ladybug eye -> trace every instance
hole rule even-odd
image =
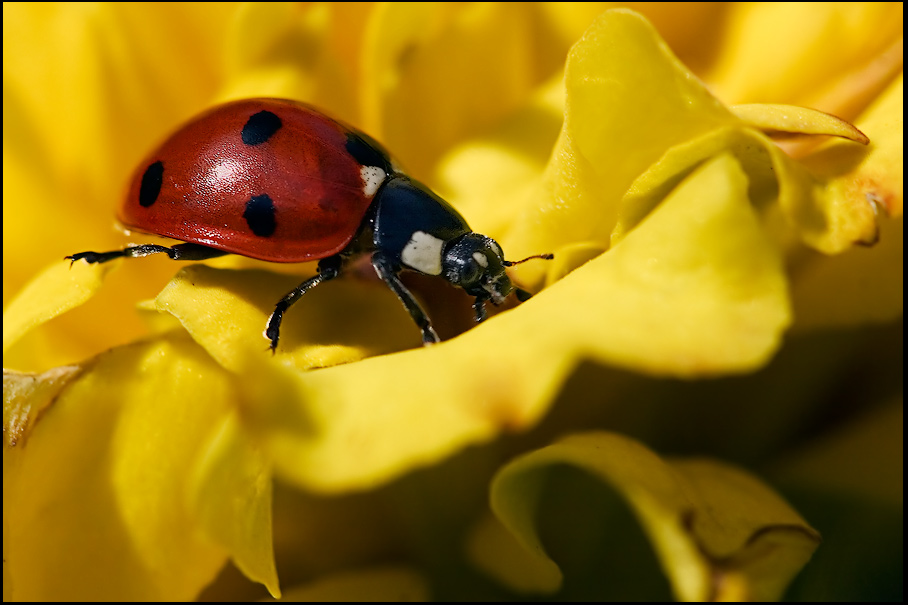
[[[446,279],[452,283],[461,287],[468,289],[478,285],[483,277],[484,271],[483,267],[470,255],[455,254],[447,255],[444,263]]]
[[[475,260],[475,254],[474,259],[468,261],[463,264],[462,275],[461,280],[463,284],[472,284],[478,282],[482,278],[483,270],[482,266],[477,262]]]

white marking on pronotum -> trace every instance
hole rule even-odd
[[[386,173],[382,168],[375,166],[361,166],[360,174],[364,184],[363,191],[366,197],[373,197],[386,177]]]
[[[444,241],[428,233],[421,231],[417,231],[412,234],[411,238],[401,253],[401,259],[404,264],[423,273],[431,275],[439,275],[442,271],[442,254]]]
[[[477,263],[484,268],[488,268],[489,264],[488,259],[484,253],[478,252],[474,252],[472,256]]]

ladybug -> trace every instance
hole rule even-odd
[[[318,260],[318,274],[302,283],[278,301],[263,333],[274,353],[278,344],[283,313],[313,287],[338,277],[350,261],[367,253],[377,274],[399,298],[423,334],[426,346],[440,340],[424,310],[398,277],[402,269],[441,277],[476,298],[473,306],[477,323],[486,319],[486,301],[499,305],[514,290],[504,268],[532,258],[552,259],[552,254],[537,255],[515,262],[505,260],[501,248],[492,238],[472,232],[462,215],[429,188],[400,171],[385,148],[365,134],[299,102],[266,98],[242,100],[217,106],[186,123],[147,158],[134,173],[118,218],[126,227],[186,242],[172,246],[145,244],[108,252],[83,252],[64,257],[72,262],[103,263],[119,257],[141,257],[162,252],[174,260],[203,260],[232,253],[266,261],[290,263]],[[518,289],[522,300],[530,295]]]

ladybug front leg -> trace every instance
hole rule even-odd
[[[520,302],[525,302],[530,299],[533,295],[529,292],[520,288],[514,288],[515,293],[517,298]]]
[[[343,262],[339,255],[321,260],[318,266],[318,274],[302,283],[282,298],[276,305],[274,311],[268,320],[264,335],[270,342],[271,352],[275,353],[279,338],[280,327],[284,312],[308,291],[321,283],[335,278],[340,274]]]
[[[484,321],[487,317],[487,312],[485,304],[488,300],[488,297],[477,296],[475,301],[472,306],[474,310],[475,318],[476,323],[480,323]]]
[[[129,247],[119,250],[100,253],[96,252],[81,252],[63,258],[71,261],[71,265],[78,260],[84,260],[90,264],[107,262],[116,258],[127,257],[137,258],[160,253],[166,253],[172,260],[184,260],[189,261],[210,259],[227,254],[226,252],[205,246],[189,243],[184,243],[170,247],[154,244],[147,244]]]
[[[423,344],[427,346],[441,341],[431,324],[426,314],[416,300],[397,275],[401,269],[383,253],[379,251],[372,254],[372,264],[379,276],[394,292],[404,305],[417,325],[421,329]]]

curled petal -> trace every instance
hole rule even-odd
[[[868,137],[850,123],[838,117],[822,112],[802,107],[787,105],[750,104],[733,106],[732,111],[747,124],[764,131],[835,136],[842,137],[865,145],[869,143]]]
[[[664,460],[633,440],[607,432],[575,434],[557,443],[518,458],[501,469],[493,481],[491,500],[494,513],[536,559],[549,560],[536,528],[536,505],[546,487],[545,471],[560,464],[573,466],[608,484],[624,498],[651,542],[678,600],[777,600],[820,542],[820,536],[784,500],[756,478],[739,469],[710,460]]]

